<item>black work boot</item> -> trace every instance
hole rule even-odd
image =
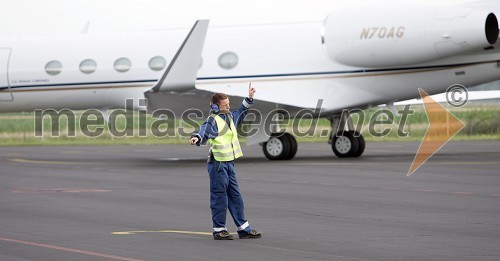
[[[228,231],[224,230],[223,231],[217,232],[213,232],[214,241],[215,240],[233,240],[233,237]]]
[[[253,230],[248,231],[248,232],[244,230],[240,231],[238,231],[239,238],[242,239],[248,239],[261,238],[261,233],[257,232],[258,231],[251,229]]]

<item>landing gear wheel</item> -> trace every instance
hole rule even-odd
[[[267,142],[263,143],[263,151],[266,157],[270,160],[287,160],[292,159],[295,155],[297,151],[297,143],[295,139],[291,134],[287,133],[273,133]]]
[[[292,135],[288,133],[283,133],[283,135],[287,138],[289,142],[290,148],[289,154],[283,159],[288,160],[289,160],[293,159],[296,154],[297,150],[298,147],[297,142],[293,135]]]
[[[285,157],[289,155],[290,151],[290,144],[287,137],[282,133],[275,133],[277,134],[272,134],[268,141],[263,144],[263,151],[266,157],[271,160],[281,160],[285,159]]]
[[[340,158],[353,157],[355,156],[359,149],[360,148],[359,139],[355,137],[354,136],[353,132],[346,132],[342,133],[338,133],[333,139],[332,145],[332,149],[335,155]]]
[[[359,132],[355,131],[353,133],[354,137],[358,139],[359,145],[358,151],[352,156],[354,157],[360,157],[363,153],[365,149],[365,140],[364,138]]]

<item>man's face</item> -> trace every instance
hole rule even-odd
[[[229,112],[230,108],[230,103],[229,98],[226,98],[226,99],[219,101],[219,102],[218,106],[221,113],[225,114]]]

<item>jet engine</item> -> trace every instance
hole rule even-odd
[[[343,10],[329,14],[325,20],[322,35],[322,41],[329,58],[333,61],[352,66],[373,68],[402,66],[432,61],[494,45],[498,41],[499,33],[498,21],[495,14],[478,10],[444,7],[436,7],[408,6],[404,8],[385,8],[383,11],[380,7],[347,10]]]

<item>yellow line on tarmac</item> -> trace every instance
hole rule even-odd
[[[57,164],[61,165],[74,164],[88,164],[84,162],[71,162],[53,161],[34,160],[21,159],[17,158],[18,159],[10,159],[8,160],[12,162],[25,163],[44,164]]]
[[[113,232],[110,234],[117,235],[128,235],[140,233],[168,233],[181,234],[200,235],[212,235],[212,233],[208,232],[202,232],[188,231],[168,230],[160,230],[158,231],[129,231],[117,232]],[[235,233],[230,233],[233,234],[237,234]]]
[[[0,156],[13,157],[17,156],[21,156],[21,154],[19,153],[8,153],[4,154],[0,154]]]
[[[500,162],[496,161],[483,162],[479,161],[471,162],[461,161],[463,162],[430,162],[427,164],[434,165],[499,165],[500,163]]]
[[[299,166],[308,165],[327,165],[325,166],[332,165],[358,165],[362,164],[369,165],[405,165],[409,163],[405,162],[379,162],[357,161],[355,162],[313,162],[293,163],[289,165],[293,165]],[[493,162],[495,161],[489,162],[462,162],[456,161],[458,162],[430,162],[425,164],[430,165],[500,165],[500,162]]]

